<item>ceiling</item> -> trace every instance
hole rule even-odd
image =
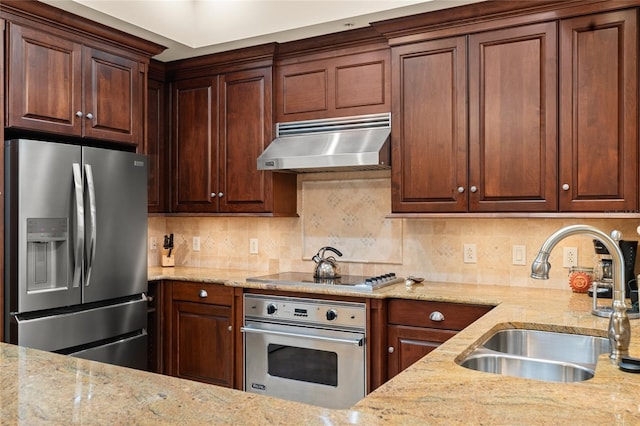
[[[39,0],[45,3],[168,47],[166,51],[154,57],[164,62],[272,42],[284,42],[368,26],[372,22],[484,1],[482,0],[267,0]]]

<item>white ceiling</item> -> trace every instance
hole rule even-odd
[[[45,3],[166,46],[167,50],[155,58],[162,61],[168,61],[272,42],[284,42],[368,26],[372,22],[479,2],[484,0],[248,0],[39,0]]]

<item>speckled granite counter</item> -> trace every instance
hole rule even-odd
[[[529,325],[542,329],[583,332],[605,335],[608,320],[590,315],[591,298],[568,291],[435,283],[427,283],[409,290],[402,284],[381,289],[368,297],[391,297],[498,305],[493,310],[396,377],[369,395],[350,410],[332,410],[295,403],[184,380],[7,345],[0,343],[0,424],[68,424],[75,423],[98,424],[331,424],[606,424],[640,424],[640,376],[621,372],[605,356],[601,356],[594,379],[574,384],[549,383],[482,373],[460,367],[454,361],[483,336],[496,329]],[[149,280],[168,279],[208,282],[247,287],[243,278],[259,274],[235,271],[182,268],[151,268]],[[631,356],[640,357],[640,320],[632,320]],[[251,284],[253,288],[283,289]],[[305,291],[304,287],[286,287],[291,290]]]

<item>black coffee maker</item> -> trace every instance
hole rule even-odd
[[[625,293],[627,297],[631,299],[632,305],[637,304],[638,300],[638,287],[635,274],[635,265],[638,241],[619,240],[619,245],[624,258],[624,273]],[[606,248],[599,240],[595,239],[593,241],[596,254],[600,256],[599,265],[601,269],[602,281],[611,280],[612,275],[612,263],[609,251]],[[602,292],[599,288],[598,297],[611,298],[611,290]],[[592,296],[592,289],[588,292]]]

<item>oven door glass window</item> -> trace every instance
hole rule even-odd
[[[277,344],[269,344],[267,353],[268,357],[268,375],[294,380],[337,387],[338,383],[338,354],[334,352]]]

